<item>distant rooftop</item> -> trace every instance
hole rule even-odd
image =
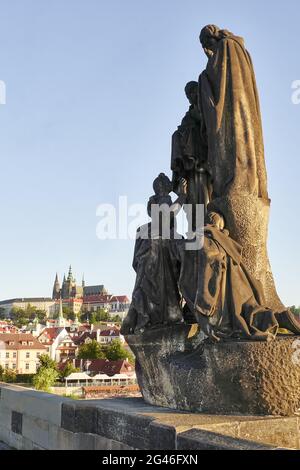
[[[25,302],[23,303],[38,302],[51,302],[53,301],[52,298],[48,297],[38,297],[34,298],[17,298],[0,301],[0,305],[2,305],[14,303],[18,303]]]
[[[105,294],[107,293],[105,288],[104,285],[97,285],[95,286],[85,286],[84,289],[84,296],[97,295]]]

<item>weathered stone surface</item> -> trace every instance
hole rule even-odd
[[[128,450],[133,449],[150,450],[182,450],[212,448],[240,449],[242,445],[251,450],[270,445],[274,448],[299,448],[299,420],[297,416],[286,418],[268,416],[214,415],[176,411],[147,404],[142,398],[128,398],[93,400],[86,402],[72,400],[68,405],[64,404],[62,414],[72,411],[65,422],[73,431],[53,424],[50,420],[40,420],[39,411],[33,413],[33,405],[29,414],[24,411],[22,434],[16,434],[11,431],[11,423],[9,418],[13,409],[8,410],[12,403],[10,395],[14,396],[18,387],[5,385],[5,399],[0,399],[0,440],[15,449],[32,450],[38,449],[77,450]],[[87,424],[87,420],[75,422],[75,416],[81,417],[85,412],[90,418],[97,414],[97,433],[91,432],[96,423],[91,423],[91,428]],[[47,395],[35,391],[38,405],[41,399],[47,401]],[[21,396],[24,389],[19,387]]]
[[[42,392],[37,396],[35,391],[27,388],[13,385],[6,387],[5,384],[1,384],[1,399],[6,406],[20,413],[32,414],[33,415],[56,425],[61,425],[61,407],[63,403],[72,403],[72,400],[67,398]]]
[[[0,450],[11,450],[11,448],[2,442],[0,442]]]
[[[22,436],[40,447],[45,448],[45,449],[49,448],[49,428],[50,426],[48,421],[42,420],[39,418],[34,417],[24,414],[23,419],[23,425]]]
[[[256,444],[252,442],[240,439],[241,440],[234,439],[234,438],[206,431],[194,429],[181,434],[177,437],[178,446],[178,450],[270,450],[275,449],[271,446]]]
[[[97,433],[97,412],[96,408],[90,406],[80,405],[73,403],[70,404],[66,403],[62,407],[62,420],[61,418],[62,427],[67,430],[76,433]]]
[[[133,448],[146,449],[151,449],[150,442],[151,437],[150,428],[150,424],[153,420],[153,418],[141,415],[127,414],[117,411],[112,410],[98,409],[98,434],[116,442],[121,442]]]
[[[127,341],[137,358],[136,371],[144,399],[150,404],[181,410],[218,414],[276,415],[287,416],[294,415],[300,408],[300,366],[293,361],[295,337],[282,337],[273,342],[231,341],[214,344],[202,340],[201,332],[189,339],[189,327],[180,326],[146,331],[143,335],[127,337]]]
[[[16,434],[22,435],[23,420],[23,416],[22,414],[15,411],[12,411],[11,416],[11,430]]]

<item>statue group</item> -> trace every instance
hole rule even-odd
[[[282,328],[294,334],[300,334],[300,325],[291,312],[283,306],[276,292],[267,252],[267,235],[270,201],[268,197],[262,126],[258,93],[252,61],[242,38],[210,24],[201,30],[200,41],[208,60],[206,68],[200,75],[198,82],[192,81],[186,85],[185,92],[190,106],[180,125],[172,137],[171,168],[173,175],[172,182],[162,173],[154,182],[154,194],[148,201],[148,212],[153,221],[138,230],[133,265],[137,275],[130,311],[122,326],[123,334],[141,334],[147,329],[182,323],[198,323],[202,331],[210,340],[218,342],[229,339],[245,339],[268,341],[275,339]],[[188,239],[200,241],[196,249],[187,249],[187,241],[176,232],[176,216],[182,207],[188,215]],[[196,213],[200,206],[205,216],[204,228]],[[178,195],[177,200],[173,203],[170,195],[172,191]],[[158,217],[153,217],[153,207],[157,208]]]
[[[190,106],[181,123],[172,136],[171,166],[172,181],[162,172],[153,183],[154,195],[149,198],[148,211],[151,221],[137,230],[133,267],[137,275],[130,309],[121,329],[135,355],[137,376],[144,399],[151,404],[189,411],[222,414],[292,415],[300,410],[300,367],[294,359],[296,346],[300,343],[294,336],[300,334],[300,323],[282,303],[277,294],[267,252],[267,243],[270,203],[268,195],[260,105],[252,61],[242,38],[210,24],[202,29],[199,40],[208,59],[206,68],[200,75],[199,80],[189,82],[184,89]],[[177,232],[176,216],[182,209],[188,219],[188,231],[185,238]],[[178,196],[174,202],[170,196],[172,192]]]

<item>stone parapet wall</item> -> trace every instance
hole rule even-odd
[[[0,383],[0,441],[15,449],[36,450],[46,449],[51,450],[122,450],[139,449],[143,450],[238,449],[266,449],[270,450],[280,447],[299,448],[299,427],[298,418],[278,419],[274,418],[209,416],[176,412],[148,405],[140,398],[127,398],[82,401],[69,399],[16,386]]]

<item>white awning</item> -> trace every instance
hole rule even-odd
[[[98,374],[93,377],[91,378],[94,380],[105,380],[109,379],[109,380],[113,378],[108,376],[109,375],[103,374]]]
[[[118,379],[116,380],[123,379],[131,379],[133,378],[129,376],[123,373],[124,374],[116,374],[112,377],[110,378],[114,379]]]
[[[76,373],[72,373],[67,377],[64,379],[68,381],[71,380],[75,380],[79,381],[82,380],[92,380],[92,378],[90,376],[83,372],[80,372]]]

